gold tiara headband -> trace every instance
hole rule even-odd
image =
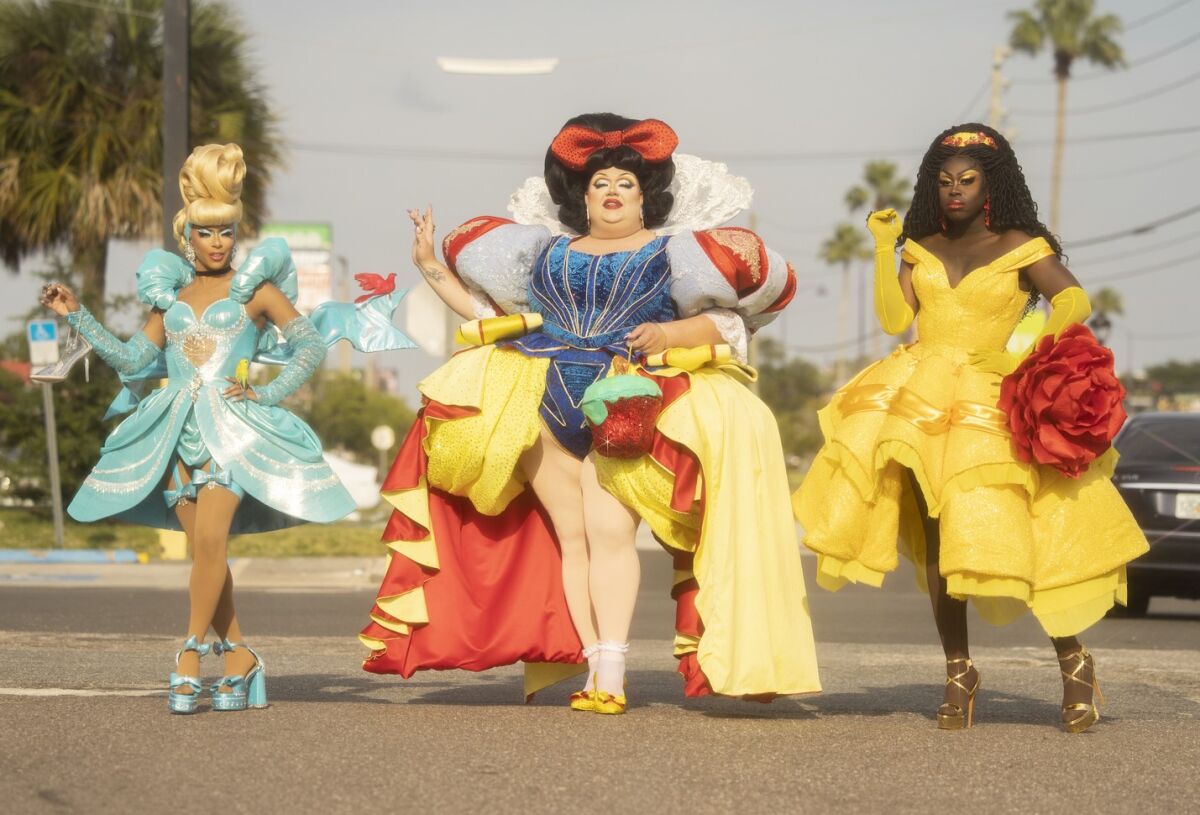
[[[941,145],[962,148],[974,145],[984,145],[994,150],[998,149],[995,140],[984,132],[961,131],[945,137],[941,142]]]

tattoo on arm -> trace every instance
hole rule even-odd
[[[420,270],[425,277],[431,282],[440,283],[445,281],[445,276],[440,269],[435,266],[432,266],[428,268],[422,266]]]

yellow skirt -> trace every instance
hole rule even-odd
[[[795,525],[790,513],[783,453],[773,415],[743,384],[739,367],[727,365],[688,372],[670,368],[655,371],[656,376],[688,376],[688,389],[665,408],[657,423],[658,431],[694,456],[700,468],[694,502],[685,510],[678,507],[673,473],[649,455],[630,460],[594,456],[602,486],[641,516],[667,550],[694,554],[691,568],[675,572],[676,583],[694,579],[699,585],[694,604],[704,627],[701,636],[678,635],[674,646],[677,658],[694,654],[713,692],[730,696],[807,693],[820,689]],[[429,485],[470,499],[476,510],[497,515],[526,488],[518,463],[521,454],[536,442],[541,427],[538,412],[548,361],[491,345],[459,353],[420,385],[423,395],[444,405],[473,408],[472,416],[431,424],[426,442]],[[545,684],[527,677],[527,691]]]
[[[805,533],[805,544],[819,555],[817,583],[833,591],[850,581],[878,586],[898,564],[898,544],[917,566],[918,580],[925,591],[925,539],[912,484],[916,484],[932,517],[938,518],[940,545],[939,567],[952,597],[972,600],[987,621],[1003,625],[1030,609],[1050,636],[1073,636],[1100,619],[1114,603],[1126,601],[1125,564],[1147,550],[1147,541],[1110,480],[1117,454],[1111,449],[1075,481],[1050,468],[1026,464],[1014,458],[1004,416],[995,406],[1000,377],[973,369],[957,354],[915,343],[868,367],[839,391],[818,414],[825,442],[792,502]]]

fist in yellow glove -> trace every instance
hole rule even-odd
[[[902,224],[895,209],[888,208],[878,211],[871,212],[867,218],[867,227],[873,236],[877,245],[885,244],[891,248],[902,233]]]

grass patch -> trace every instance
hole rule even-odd
[[[268,533],[232,536],[229,543],[229,557],[380,556],[387,550],[379,540],[388,516],[386,510],[373,513],[363,521],[326,524],[309,524]],[[64,549],[131,549],[152,559],[160,559],[162,554],[158,530],[117,521],[104,521],[82,524],[67,518],[64,530]],[[0,508],[0,548],[19,549],[55,549],[52,520],[47,512],[18,508]]]
[[[387,548],[380,541],[384,523],[355,523],[343,522],[328,524],[309,524],[272,532],[231,537],[229,545],[229,557],[382,556]]]
[[[103,521],[87,524],[78,523],[68,517],[65,521],[63,549],[130,549],[153,558],[159,555],[158,535],[156,530],[115,521]],[[49,512],[19,508],[0,508],[0,548],[21,549],[56,549],[53,526]]]

